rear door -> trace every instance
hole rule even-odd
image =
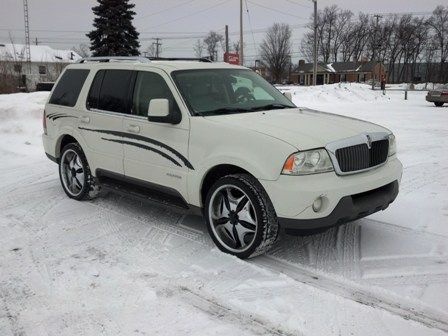
[[[130,113],[130,107],[129,93],[132,87],[134,73],[132,70],[114,69],[105,69],[97,71],[88,95],[85,109],[80,118],[79,129],[83,136],[87,145],[89,152],[89,162],[93,169],[100,169],[119,174],[124,174],[123,157],[123,145],[119,140],[122,134],[123,128],[123,116]]]
[[[133,95],[132,115],[124,116],[124,130],[127,134],[124,143],[124,163],[125,175],[169,188],[164,191],[178,191],[186,200],[186,176],[193,167],[188,160],[189,126],[189,119],[184,115],[180,123],[175,125],[148,121],[147,114],[150,100],[163,98],[168,99],[171,111],[181,114],[180,106],[181,102],[173,96],[174,87],[167,74],[156,69],[149,71],[137,71]]]

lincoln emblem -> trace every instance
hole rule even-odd
[[[366,135],[367,141],[368,150],[369,149],[371,149],[372,141],[370,136],[368,135]]]

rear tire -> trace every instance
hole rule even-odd
[[[274,208],[266,192],[257,179],[247,174],[234,174],[220,178],[210,189],[206,198],[204,212],[208,231],[214,242],[221,251],[234,255],[242,259],[250,258],[267,252],[274,244],[278,236],[279,224]]]
[[[444,104],[444,102],[434,102],[435,106],[440,107],[442,107]]]
[[[59,165],[59,174],[62,187],[67,196],[76,200],[84,200],[93,198],[99,193],[99,188],[96,183],[95,179],[92,175],[85,155],[78,143],[69,143],[62,150]]]

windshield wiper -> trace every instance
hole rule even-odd
[[[254,111],[267,110],[282,109],[289,108],[293,108],[295,107],[283,104],[267,104],[269,105],[258,106],[260,107],[255,107],[250,110]]]
[[[210,115],[223,114],[227,114],[243,112],[249,112],[253,110],[251,109],[235,107],[222,107],[224,108],[220,108],[212,110],[201,112],[199,112],[200,115],[204,115],[205,116]]]

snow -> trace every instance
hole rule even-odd
[[[401,91],[372,92],[366,84],[342,84],[317,87],[281,87],[292,92],[294,101],[298,105],[364,119],[384,125],[397,134],[398,154],[405,167],[400,194],[394,204],[385,211],[316,236],[304,237],[283,236],[270,254],[245,262],[219,252],[209,237],[200,218],[181,215],[166,209],[141,204],[125,197],[108,194],[89,202],[77,202],[67,198],[59,185],[57,166],[44,156],[40,138],[43,106],[49,93],[0,95],[0,241],[0,335],[30,334],[35,335],[159,335],[444,335],[448,330],[448,224],[448,162],[445,146],[448,129],[448,107],[438,108],[424,101],[425,92],[410,92],[406,102]]]
[[[54,49],[48,46],[42,45],[30,45],[30,56],[32,62],[41,62],[45,63],[62,62],[68,63],[69,62],[75,62],[82,57],[72,50],[60,50]],[[21,44],[10,44],[0,44],[0,60],[15,61],[26,61],[25,52],[25,45]]]

